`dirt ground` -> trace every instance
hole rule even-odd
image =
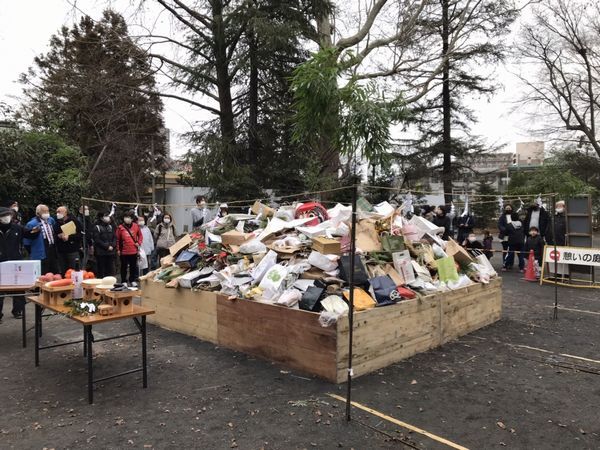
[[[87,404],[85,364],[80,347],[62,347],[41,352],[41,366],[34,368],[33,336],[27,349],[21,349],[20,321],[10,318],[10,302],[6,302],[4,319],[0,326],[0,404],[0,448],[150,448],[255,449],[410,448],[431,449],[452,448],[421,433],[413,432],[375,415],[353,407],[351,423],[345,421],[345,405],[327,394],[345,395],[346,385],[337,386],[185,336],[149,326],[149,389],[142,389],[139,374],[105,382],[96,388],[94,405]],[[552,320],[555,287],[524,282],[520,273],[504,273],[504,314],[500,322],[445,345],[353,381],[353,401],[466,448],[565,449],[600,448],[600,326],[600,296],[597,290],[558,289],[561,308],[558,321]],[[95,366],[97,377],[135,367],[141,358],[137,338],[95,344]],[[80,328],[62,317],[45,319],[44,343],[80,339]],[[135,330],[132,323],[117,326],[97,326],[95,338]],[[27,306],[31,323],[33,306]]]

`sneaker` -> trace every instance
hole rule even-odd
[[[18,313],[14,314],[13,312],[13,317],[16,319],[22,319],[22,313]]]
[[[522,273],[525,273],[525,269],[520,269],[521,274]]]
[[[501,270],[503,272],[505,272],[509,270],[505,267],[502,267]]]

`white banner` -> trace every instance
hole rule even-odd
[[[600,266],[600,248],[587,248],[575,247],[559,246],[555,248],[554,246],[545,246],[545,250],[544,261],[549,264],[549,267],[552,268],[555,261],[560,264],[594,266]]]

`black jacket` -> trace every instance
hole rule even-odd
[[[0,225],[0,262],[16,260],[21,260],[23,257],[21,250],[22,246],[22,239],[25,237],[29,238],[34,237],[36,233],[33,234],[26,230],[21,225],[14,223],[6,225]]]
[[[556,230],[556,245],[561,246],[566,245],[566,235],[567,231],[566,226],[566,218],[564,213],[557,213],[554,217],[555,226]],[[554,232],[552,222],[552,220],[549,220],[545,233],[545,237],[548,245],[555,245]]]
[[[541,259],[544,247],[544,239],[539,235],[534,237],[528,236],[526,240],[524,250],[528,253],[533,249],[536,259]],[[525,255],[526,258],[529,255]]]
[[[507,235],[509,245],[523,245],[525,237],[522,224],[518,229],[512,223],[508,223],[505,212],[500,217],[498,221],[499,237],[502,241]],[[519,222],[520,220],[518,214],[512,211],[511,218],[511,222]]]
[[[442,239],[447,240],[450,234],[451,228],[451,220],[449,216],[445,215],[439,216],[440,215],[435,215],[433,219],[433,223],[438,227],[444,227],[445,231],[442,235]]]
[[[467,238],[469,234],[473,232],[473,229],[475,225],[475,221],[473,215],[467,214],[466,216],[462,216],[458,217],[457,222],[457,227],[458,231],[457,238],[458,242],[462,244],[463,241]]]
[[[54,227],[55,233],[57,236],[62,233],[61,226],[73,221],[75,224],[76,230],[75,234],[70,235],[65,242],[61,238],[57,237],[56,242],[56,248],[59,253],[78,253],[81,247],[81,230],[82,230],[80,222],[73,216],[69,214],[64,219],[56,219]]]
[[[543,207],[539,207],[539,225],[537,228],[539,229],[539,233],[542,237],[545,236],[546,231],[549,221],[549,215]],[[524,232],[527,233],[529,232],[531,217],[533,211],[533,207],[529,207],[527,211],[526,216],[523,222]]]
[[[88,246],[93,244],[93,234],[92,229],[94,226],[89,216],[78,214],[77,219],[81,225],[81,230],[82,242],[86,242]],[[85,233],[84,230],[84,223],[85,225]]]
[[[116,233],[116,226],[113,224],[106,224],[103,222],[98,222],[93,226],[92,233],[93,238],[95,255],[102,256],[116,255],[117,240]],[[112,246],[112,251],[107,249]]]

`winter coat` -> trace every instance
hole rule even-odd
[[[154,242],[153,238],[152,231],[149,227],[145,225],[145,226],[141,227],[142,236],[143,236],[142,248],[147,256],[150,256],[152,252],[154,249]]]
[[[24,229],[21,225],[13,222],[13,223],[6,225],[0,225],[0,262],[17,260],[21,260],[23,256],[21,251],[23,238],[26,237],[35,237],[36,233],[32,234]]]
[[[107,224],[101,221],[96,223],[91,230],[94,247],[94,253],[98,256],[110,256],[116,254],[117,247],[116,226],[113,224]],[[108,250],[110,246],[113,250]]]
[[[479,241],[475,240],[477,241],[471,242],[467,241],[464,248],[471,249],[483,250],[483,244]]]
[[[95,226],[89,216],[78,214],[77,219],[81,225],[81,232],[82,242],[86,242],[88,246],[93,245],[93,232],[92,228]]]
[[[544,239],[539,235],[533,237],[528,235],[525,244],[524,250],[527,254],[523,256],[527,257],[530,250],[533,250],[536,259],[541,259],[543,253],[544,245]]]
[[[546,231],[549,221],[549,215],[546,210],[541,206],[538,211],[539,211],[539,223],[538,227],[539,233],[544,238]],[[525,218],[523,224],[524,232],[527,233],[529,232],[531,218],[533,211],[533,207],[529,207]]]
[[[124,224],[119,225],[117,229],[117,247],[121,255],[134,255],[138,254],[138,246],[141,246],[143,242],[143,236],[137,223],[132,223],[129,227]]]
[[[24,246],[29,247],[30,257],[33,260],[42,260],[46,259],[46,254],[43,233],[41,227],[42,220],[36,216],[33,218],[26,224],[25,229],[29,233],[33,227],[37,227],[41,228],[39,232],[31,235],[31,237],[26,237],[23,241]],[[47,222],[53,233],[54,233],[54,220],[51,216]],[[57,242],[58,237],[54,234],[54,242]]]
[[[566,218],[564,213],[557,213],[554,217],[554,226],[556,230],[556,245],[561,246],[566,244]],[[548,245],[553,245],[555,244],[553,224],[550,219],[545,232],[545,237]]]
[[[438,216],[440,215],[436,215],[433,219],[433,223],[438,227],[443,227],[444,231],[441,237],[442,237],[443,240],[448,240],[451,230],[451,218],[446,215]]]
[[[156,241],[156,249],[167,249],[173,245],[176,241],[176,232],[174,227],[171,223],[168,226],[162,223],[155,228],[154,234]]]
[[[458,217],[457,222],[457,227],[458,231],[457,238],[458,242],[462,244],[463,241],[467,238],[469,234],[473,232],[473,230],[475,223],[474,217],[470,214]]]
[[[505,213],[501,215],[498,222],[499,234],[499,238],[503,240],[507,236],[509,245],[513,246],[518,245],[523,245],[525,237],[522,224],[517,213],[513,212],[511,215],[511,219],[512,223],[508,223]],[[515,222],[519,226],[515,226]]]
[[[65,254],[72,253],[77,253],[81,247],[81,234],[82,228],[80,223],[73,215],[67,215],[64,219],[55,219],[54,229],[55,235],[61,234],[62,232],[61,226],[71,222],[75,223],[76,230],[75,234],[70,235],[66,241],[63,241],[60,237],[56,241],[57,252]]]

